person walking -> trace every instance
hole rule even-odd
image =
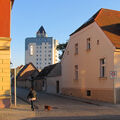
[[[34,110],[34,101],[36,101],[36,91],[32,88],[31,88],[29,93],[27,97],[27,98],[30,102],[31,104],[31,108],[33,112]]]

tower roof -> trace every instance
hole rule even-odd
[[[43,26],[41,26],[39,30],[37,31],[41,33],[46,33],[46,32]]]
[[[46,37],[46,32],[43,26],[41,26],[37,33],[37,37]]]

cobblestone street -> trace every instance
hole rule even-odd
[[[38,93],[38,98],[35,104],[37,107],[38,108],[34,111],[31,111],[30,104],[26,101],[26,97],[28,93],[28,90],[19,88],[17,90],[17,97],[18,95],[17,102],[17,107],[14,107],[14,105],[9,109],[0,109],[0,120],[104,120],[120,120],[120,105],[116,105],[105,103],[100,103],[97,102],[93,104],[89,102],[83,101],[78,100],[67,97],[58,96],[54,95],[51,95],[43,93]],[[44,105],[50,105],[53,109],[50,111],[45,111],[44,109]]]

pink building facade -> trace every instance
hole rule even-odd
[[[62,84],[61,86],[62,90],[62,94],[69,95],[86,99],[91,99],[91,100],[107,102],[115,103],[119,103],[120,101],[120,48],[120,35],[116,32],[118,32],[118,23],[120,23],[120,16],[119,18],[120,13],[119,11],[115,11],[106,9],[102,9],[96,13],[89,21],[84,24],[73,33],[70,35],[70,39],[69,41],[61,62],[62,68]],[[115,23],[115,26],[111,26],[114,25]]]

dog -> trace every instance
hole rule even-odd
[[[49,111],[52,110],[52,107],[47,105],[44,105],[44,110],[47,111],[45,110]]]

